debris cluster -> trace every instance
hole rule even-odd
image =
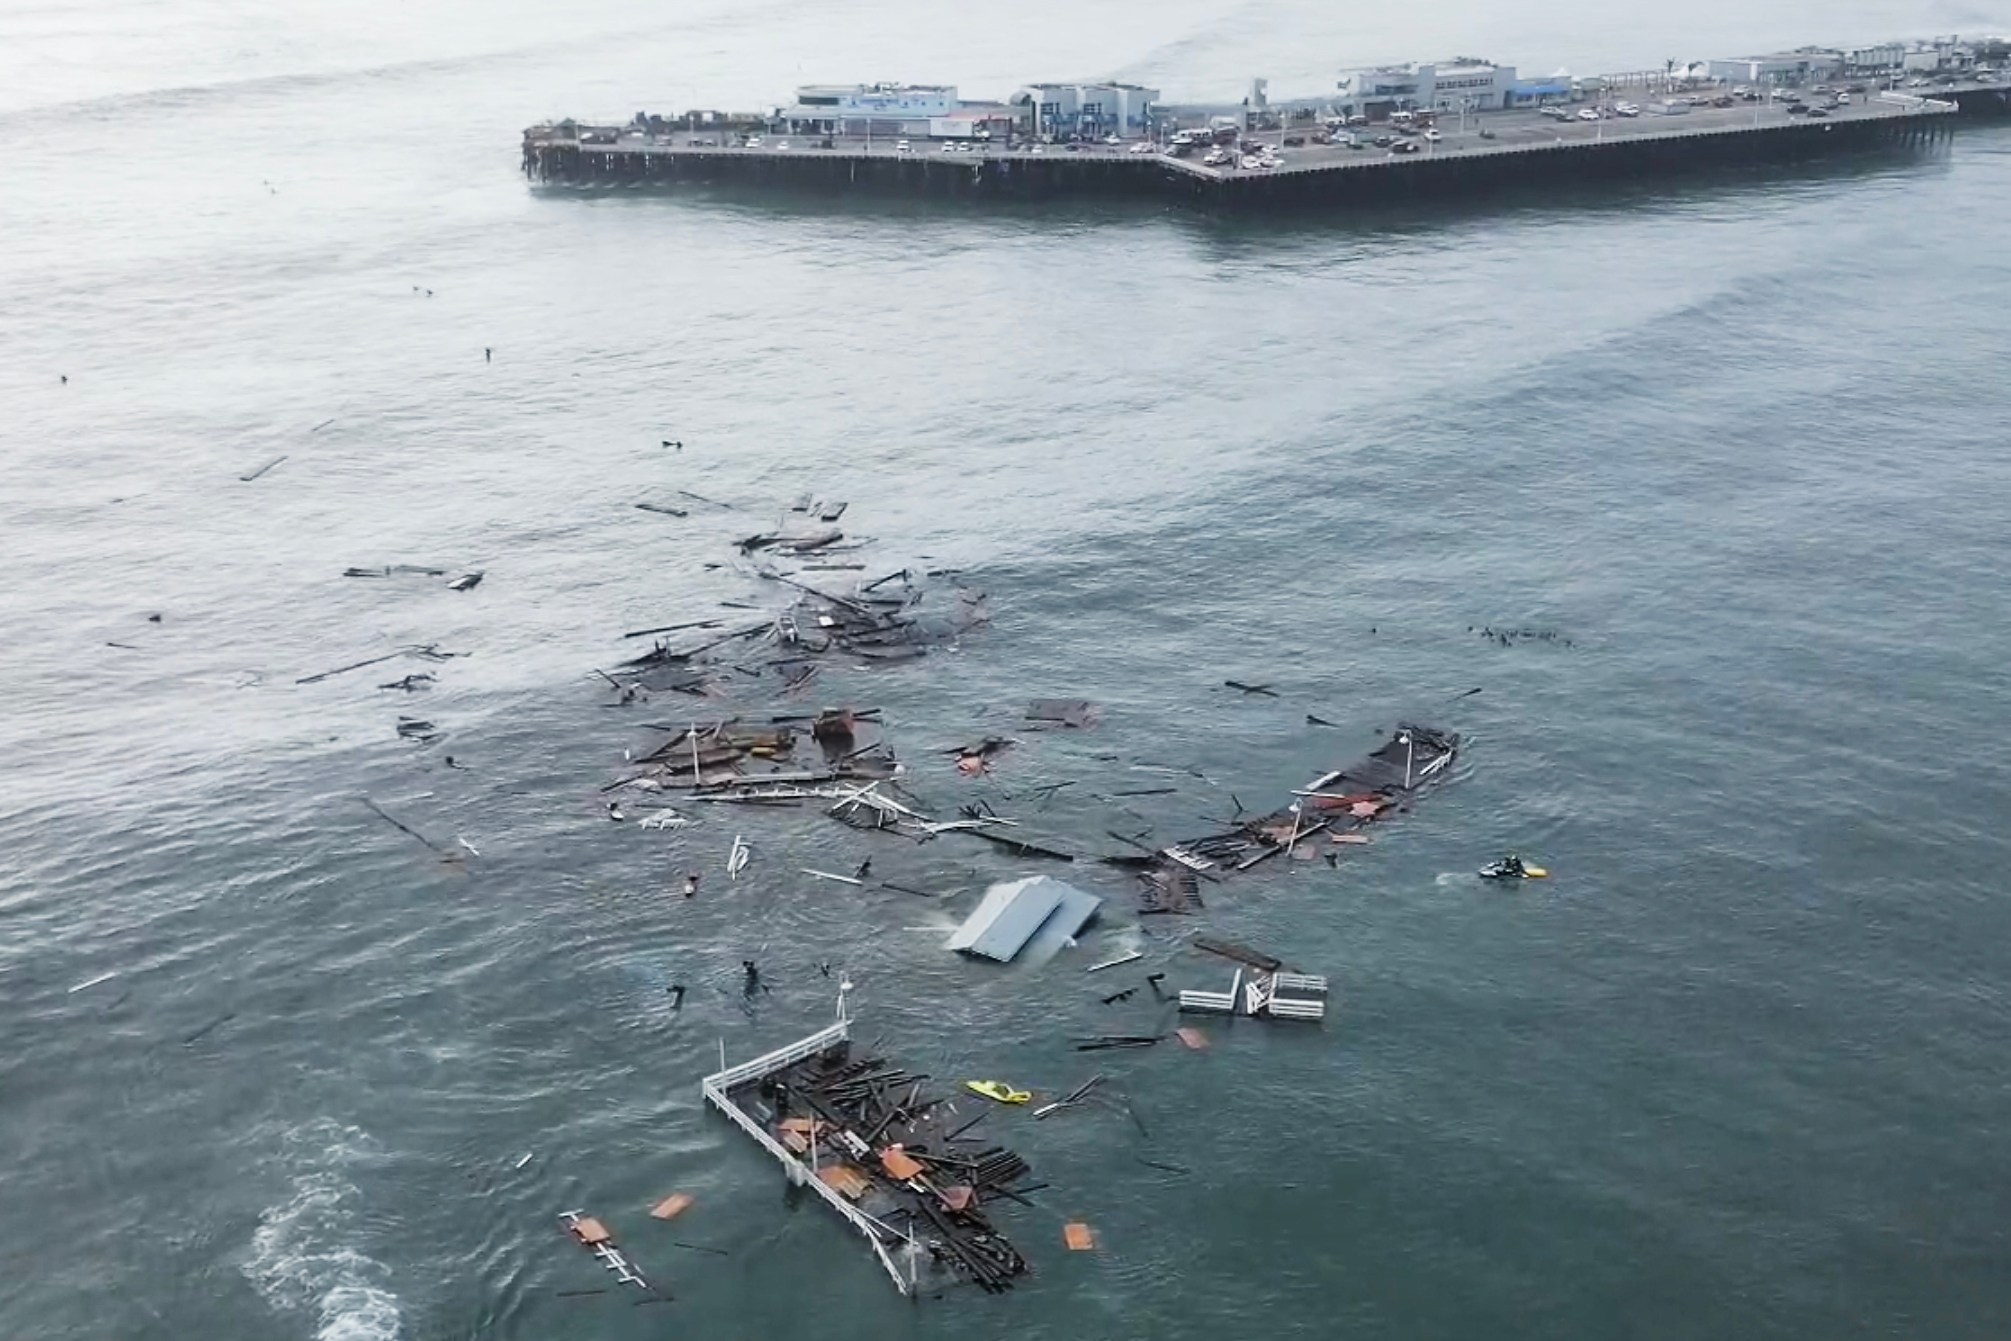
[[[647,693],[666,692],[719,696],[747,686],[732,676],[779,684],[783,690],[799,690],[810,684],[826,663],[883,664],[915,659],[989,620],[982,593],[958,589],[941,614],[927,604],[927,591],[906,568],[865,584],[851,595],[822,590],[764,565],[757,575],[794,589],[798,598],[777,614],[682,649],[660,639],[649,651],[622,664],[613,683]],[[742,550],[775,548],[788,553],[802,553],[797,547],[814,541],[816,550],[829,550],[840,533],[834,531],[790,538],[779,533],[754,536],[740,542]],[[728,661],[719,650],[742,642],[754,650]]]
[[[764,1070],[723,1091],[725,1103],[752,1121],[816,1181],[860,1214],[853,1221],[875,1237],[883,1253],[906,1248],[950,1281],[965,1281],[987,1292],[1002,1292],[1030,1270],[1024,1256],[988,1221],[986,1204],[1004,1198],[1027,1205],[1029,1165],[1012,1151],[967,1134],[986,1114],[962,1120],[952,1093],[929,1090],[928,1078],[871,1055],[854,1057],[849,1041],[840,1040],[825,1050]]]
[[[1402,723],[1381,745],[1357,763],[1325,773],[1293,793],[1296,799],[1279,811],[1242,820],[1233,826],[1152,850],[1124,835],[1111,834],[1146,854],[1105,858],[1110,863],[1138,868],[1140,912],[1150,914],[1191,913],[1201,909],[1199,881],[1218,883],[1225,877],[1247,871],[1283,852],[1306,861],[1318,854],[1311,840],[1326,833],[1335,844],[1358,845],[1368,842],[1361,829],[1405,808],[1412,795],[1442,777],[1458,752],[1458,733]]]
[[[803,799],[802,788],[834,783],[893,778],[900,764],[881,737],[878,710],[826,709],[815,714],[784,714],[751,724],[737,718],[724,718],[704,727],[694,724],[679,728],[635,761],[629,774],[607,788],[638,787],[644,790],[678,789],[728,794],[742,801]]]
[[[1571,639],[1562,637],[1556,630],[1523,628],[1507,629],[1497,629],[1490,626],[1468,626],[1468,633],[1477,635],[1500,646],[1506,647],[1525,642],[1538,642],[1551,643],[1566,647],[1576,646]]]

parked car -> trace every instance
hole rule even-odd
[[[1801,102],[1791,102],[1785,109],[1788,115],[1808,115],[1812,109],[1806,104]]]
[[[1823,108],[1818,107],[1805,108],[1807,117],[1813,119],[1829,117],[1829,112]]]
[[[899,154],[906,154],[912,152],[911,143],[905,139],[899,139],[895,145],[895,152]]]
[[[1410,140],[1397,140],[1390,147],[1390,153],[1395,154],[1413,154],[1421,152],[1420,146],[1417,142]]]
[[[1230,156],[1225,150],[1218,148],[1211,151],[1202,158],[1204,165],[1214,167],[1223,166],[1229,162]]]
[[[1850,105],[1852,101],[1852,95],[1848,92],[1840,92],[1835,96],[1834,105]]]
[[[1442,141],[1444,137],[1442,133],[1436,129],[1428,129],[1423,132],[1423,137],[1427,142],[1436,143]]]
[[[1578,120],[1591,122],[1600,120],[1600,114],[1595,108],[1581,108],[1575,115]]]
[[[774,148],[780,151],[788,151],[791,147],[791,141],[784,139],[779,141],[775,144]]]
[[[1391,148],[1395,142],[1395,137],[1387,134],[1374,136],[1372,142],[1376,147],[1383,148]]]
[[[1285,136],[1282,141],[1283,147],[1303,147],[1306,143],[1306,136]]]
[[[753,135],[748,137],[746,144],[748,148],[759,148],[763,146],[764,142],[763,137],[759,135]]]
[[[1121,144],[1120,137],[1113,135],[1108,135],[1102,141],[1105,145],[1114,146]]]

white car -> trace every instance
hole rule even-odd
[[[1852,95],[1847,92],[1837,93],[1835,100],[1838,105],[1849,105],[1852,101]]]
[[[1119,137],[1115,135],[1109,135],[1104,138],[1103,142],[1105,145],[1114,146],[1118,145],[1122,142]]]
[[[1424,132],[1423,138],[1428,142],[1435,143],[1442,141],[1444,137],[1442,133],[1436,129],[1429,129]]]
[[[1578,110],[1577,119],[1590,122],[1599,120],[1600,118],[1598,111],[1589,107]]]
[[[758,148],[762,147],[764,142],[762,136],[758,135],[753,135],[748,138],[747,143],[747,147],[752,148]]]
[[[1028,151],[1033,154],[1041,154],[1045,152],[1045,146],[1037,142],[1030,146]]]
[[[791,142],[785,139],[776,143],[774,148],[778,150],[785,151],[791,149]]]
[[[1230,160],[1230,156],[1224,151],[1216,148],[1204,156],[1202,161],[1205,166],[1216,167],[1227,164]]]
[[[1155,148],[1152,144],[1145,142],[1140,142],[1131,146],[1129,152],[1136,154],[1149,154],[1155,152]]]
[[[905,139],[896,141],[895,148],[896,153],[904,154],[912,152],[911,146],[909,141]]]

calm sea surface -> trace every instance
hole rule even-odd
[[[1120,74],[1190,97],[1318,89],[1344,64],[1462,51],[1581,74],[1799,42],[2011,26],[2002,5],[1603,6],[1060,5],[921,14],[884,5],[0,3],[0,560],[0,1333],[11,1338],[971,1338],[1998,1338],[2011,1324],[2008,560],[2011,556],[2011,129],[1966,128],[1950,147],[1761,178],[1322,219],[534,191],[517,174],[517,130],[543,117],[761,105],[806,80],[936,77],[996,95],[1031,77]],[[1324,1027],[1214,1026],[1214,1048],[1077,1056],[1073,1035],[1150,1027],[1151,1008],[1096,1000],[1163,968],[1171,985],[1224,986],[1228,973],[1135,920],[1120,873],[1078,865],[1110,913],[1083,946],[1042,967],[966,964],[940,942],[983,885],[1028,869],[970,844],[872,839],[806,814],[706,814],[682,833],[608,824],[598,787],[695,701],[621,711],[592,671],[636,650],[622,630],[705,618],[776,591],[720,559],[801,492],[848,499],[875,566],[955,568],[990,594],[996,622],[939,657],[877,674],[830,671],[807,700],[883,707],[921,797],[938,809],[981,798],[1086,851],[1110,828],[1179,837],[1356,756],[1400,718],[1466,732],[1458,776],[1342,862],[1261,871],[1212,893],[1207,925],[1332,977],[1340,1006]],[[998,1215],[1038,1270],[1013,1296],[903,1303],[851,1237],[698,1102],[697,1077],[829,1019],[828,962],[853,978],[861,1034],[932,1074],[1064,1089],[1101,1070],[1138,1110],[996,1121],[1051,1189]],[[574,1206],[603,1214],[677,1303],[643,1310],[612,1291],[554,1218]],[[1025,733],[1024,700],[1057,694],[1104,705],[1090,732]],[[797,875],[872,859],[886,878],[959,894],[942,904]],[[935,748],[1017,730],[995,777],[959,780]],[[487,570],[479,590],[340,576],[387,562]],[[1469,872],[1509,848],[1554,868],[1551,882],[1492,889]],[[475,858],[449,868],[367,811],[363,796]],[[295,681],[418,642],[470,655]],[[633,509],[683,488],[727,504],[680,520]],[[643,1210],[677,1189],[698,1201],[672,1231]],[[397,738],[401,711],[447,733],[429,748]],[[1140,964],[1085,979],[1082,964],[1135,945]],[[775,988],[750,1006],[737,989],[752,956]],[[1070,1219],[1095,1225],[1100,1253],[1062,1250]],[[410,698],[375,686],[422,669],[439,683]],[[736,832],[755,848],[746,878],[722,877]],[[1505,648],[1470,626],[1555,631]]]

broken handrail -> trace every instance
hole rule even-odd
[[[826,1051],[849,1040],[849,1021],[841,1020],[831,1026],[744,1063],[724,1068],[701,1080],[701,1096],[783,1165],[790,1184],[808,1188],[868,1239],[876,1257],[900,1293],[905,1296],[911,1293],[911,1283],[905,1278],[886,1249],[885,1238],[892,1233],[886,1226],[849,1203],[836,1191],[814,1175],[730,1098],[729,1091]]]
[[[404,656],[415,656],[436,661],[449,659],[466,654],[440,652],[438,643],[406,645],[386,654],[297,679],[294,683],[298,685],[311,684]]]

